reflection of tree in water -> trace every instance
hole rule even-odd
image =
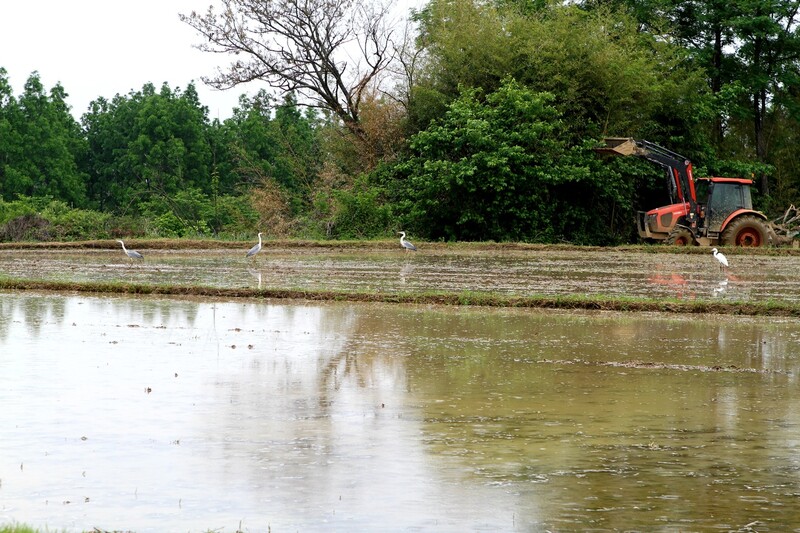
[[[764,449],[764,440],[752,442],[754,435],[770,435],[771,413],[792,420],[796,418],[785,398],[766,410],[760,405],[763,394],[774,395],[775,387],[765,390],[762,379],[732,381],[726,372],[659,369],[658,364],[698,363],[710,368],[716,365],[774,369],[778,364],[753,361],[751,354],[759,345],[765,360],[776,351],[767,349],[776,343],[783,348],[782,359],[797,351],[784,341],[787,328],[730,319],[726,325],[715,319],[684,319],[556,314],[507,315],[496,321],[490,316],[445,329],[430,321],[415,332],[430,332],[424,356],[440,363],[434,367],[408,363],[410,384],[438,392],[440,401],[426,403],[426,443],[430,451],[439,457],[458,457],[472,477],[529,488],[523,507],[532,505],[555,517],[568,511],[578,517],[595,516],[600,527],[624,526],[634,508],[645,509],[665,491],[662,472],[671,472],[676,478],[669,490],[676,494],[703,494],[701,498],[687,498],[686,506],[694,516],[703,516],[706,502],[714,500],[710,483],[718,464],[742,490],[755,471],[777,472],[778,485],[800,486],[800,481],[775,470],[781,462],[789,462],[791,431],[777,438],[779,453],[757,453],[752,465],[737,452],[727,453],[726,438],[744,448]],[[652,367],[606,370],[595,363],[641,361],[654,363]],[[747,517],[743,510],[724,509],[717,515]],[[652,524],[666,508],[657,506],[645,520]],[[795,379],[782,376],[778,388]],[[602,509],[616,509],[615,513],[597,513]],[[687,469],[701,475],[684,476]],[[773,494],[785,505],[785,496]],[[548,488],[531,488],[545,483]],[[612,514],[623,518],[617,523]]]
[[[382,360],[377,350],[365,350],[363,344],[365,333],[370,327],[370,320],[368,316],[356,316],[349,325],[351,329],[340,346],[320,361],[319,383],[318,387],[321,395],[338,391],[346,384],[352,384],[361,389],[374,387],[377,383],[376,368],[387,364],[386,360]]]
[[[374,467],[376,458],[419,456],[436,459],[436,466],[417,474],[436,477],[443,486],[512,486],[521,523],[569,510],[579,517],[608,508],[620,509],[625,518],[631,502],[663,511],[663,507],[649,505],[664,487],[660,472],[669,472],[681,479],[674,484],[687,494],[707,492],[715,463],[730,472],[736,484],[753,469],[718,448],[727,439],[749,450],[754,430],[780,443],[774,456],[790,462],[784,441],[789,427],[773,432],[760,404],[765,393],[776,394],[758,378],[737,377],[721,372],[681,371],[663,365],[757,365],[756,359],[793,361],[798,350],[786,341],[787,324],[765,325],[758,322],[678,317],[361,305],[301,306],[236,305],[239,312],[225,311],[229,324],[221,328],[224,346],[211,411],[200,414],[214,440],[213,454],[232,479],[246,478],[264,491],[254,491],[257,498],[278,489],[286,501],[302,502],[341,488],[347,475],[355,476],[354,484],[365,484],[357,467],[343,465],[360,457]],[[793,420],[786,398],[765,403],[775,417]],[[607,367],[597,363],[630,361],[664,363],[661,367]],[[774,471],[775,460],[754,451],[756,467]],[[693,498],[685,505],[693,513],[701,512],[699,499]],[[608,528],[616,523],[601,512],[599,522]],[[684,476],[685,462],[702,475]],[[230,334],[230,326],[245,325],[244,331]],[[253,342],[253,349],[245,349],[241,342]]]
[[[219,454],[219,463],[234,476],[251,480],[255,486],[264,483],[281,487],[281,498],[298,499],[309,485],[324,486],[327,473],[320,467],[336,446],[334,413],[339,407],[336,392],[344,373],[350,376],[355,364],[343,351],[355,326],[355,317],[351,306],[327,306],[275,305],[248,303],[218,313],[223,346],[219,375],[213,385],[214,396],[210,405],[211,412],[202,413],[201,424],[210,424],[208,433],[216,445],[212,450],[213,455]],[[304,481],[291,483],[284,480],[295,479]]]
[[[143,326],[160,327],[178,323],[190,327],[195,324],[201,312],[197,301],[189,299],[183,300],[172,298],[113,296],[96,297],[53,295],[41,295],[30,293],[9,294],[0,299],[0,339],[7,340],[12,323],[21,323],[33,339],[39,337],[43,325],[47,322],[62,326],[67,319],[78,327],[86,327],[92,324],[103,326],[120,326],[134,324]]]
[[[190,326],[194,325],[200,312],[198,301],[190,299],[163,298],[142,296],[131,297],[125,296],[86,298],[84,303],[92,312],[104,317],[114,317],[123,325],[131,322],[145,326],[159,326],[177,323]]]
[[[63,323],[65,316],[65,298],[60,296],[54,296],[30,294],[8,294],[0,298],[0,338],[6,340],[12,323],[21,321],[34,338],[39,336],[43,324],[48,321],[58,324]]]

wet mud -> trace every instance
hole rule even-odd
[[[282,290],[296,294],[304,291],[335,300],[337,292],[381,295],[382,301],[389,301],[387,295],[495,295],[505,298],[583,296],[699,302],[736,303],[770,302],[800,304],[800,255],[730,255],[731,267],[722,272],[711,254],[662,253],[612,249],[505,249],[450,250],[446,248],[409,253],[393,249],[308,248],[266,248],[252,260],[245,260],[244,250],[217,249],[193,249],[181,250],[141,249],[145,261],[131,261],[118,250],[78,249],[0,249],[0,278],[36,282],[134,284],[142,286],[172,287],[176,294],[182,286],[228,291],[230,297],[237,291],[261,291],[278,298]]]

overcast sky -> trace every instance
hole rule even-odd
[[[224,91],[213,90],[201,81],[201,76],[214,74],[217,66],[225,67],[230,60],[227,56],[202,52],[192,47],[200,41],[200,36],[190,27],[179,20],[179,13],[189,14],[193,10],[203,14],[213,2],[209,0],[139,0],[135,2],[120,2],[116,0],[43,0],[35,1],[13,0],[4,3],[0,20],[0,66],[6,69],[16,97],[20,95],[31,72],[38,71],[47,92],[59,82],[68,94],[67,101],[77,119],[87,110],[89,103],[101,96],[109,98],[141,89],[148,81],[158,88],[164,83],[183,89],[194,79],[202,105],[208,106],[210,118],[227,119],[242,93],[252,94],[267,86],[256,82]]]

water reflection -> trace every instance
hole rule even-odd
[[[404,262],[400,270],[400,281],[402,285],[407,285],[407,280],[414,272],[415,267],[413,263],[409,262]]]
[[[727,277],[725,279],[719,282],[718,281],[717,287],[714,288],[713,291],[714,296],[720,296],[727,291],[729,281]]]
[[[343,530],[416,529],[443,531],[617,529],[736,529],[756,521],[764,527],[800,527],[793,508],[800,485],[800,462],[793,451],[800,436],[797,383],[800,340],[796,321],[717,318],[379,306],[72,297],[2,294],[0,348],[0,521],[16,520],[61,529],[207,530],[242,526],[245,530]]]
[[[0,298],[0,338],[5,339],[8,335],[11,326],[14,321],[18,321],[24,323],[32,335],[36,336],[41,330],[43,325],[50,320],[59,323],[63,321],[64,313],[64,298],[31,297],[23,306],[18,299],[11,298]]]
[[[262,273],[251,268],[248,268],[248,272],[257,282],[257,287],[259,290],[262,289]]]

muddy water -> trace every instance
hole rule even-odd
[[[405,253],[401,251],[319,251],[304,249],[266,249],[252,261],[245,260],[241,251],[209,250],[171,252],[159,250],[142,250],[146,256],[145,262],[130,263],[120,250],[40,251],[0,251],[0,275],[33,279],[91,281],[126,281],[177,285],[196,284],[218,287],[293,288],[397,292],[402,291],[483,291],[518,295],[571,293],[748,301],[769,299],[800,301],[800,257],[781,257],[730,255],[731,267],[727,273],[721,273],[711,254],[695,255],[604,250],[435,252]]]
[[[0,522],[20,521],[57,530],[215,531],[414,530],[451,531],[638,530],[786,530],[799,527],[800,444],[800,331],[796,321],[477,309],[367,305],[204,301],[0,293]]]

